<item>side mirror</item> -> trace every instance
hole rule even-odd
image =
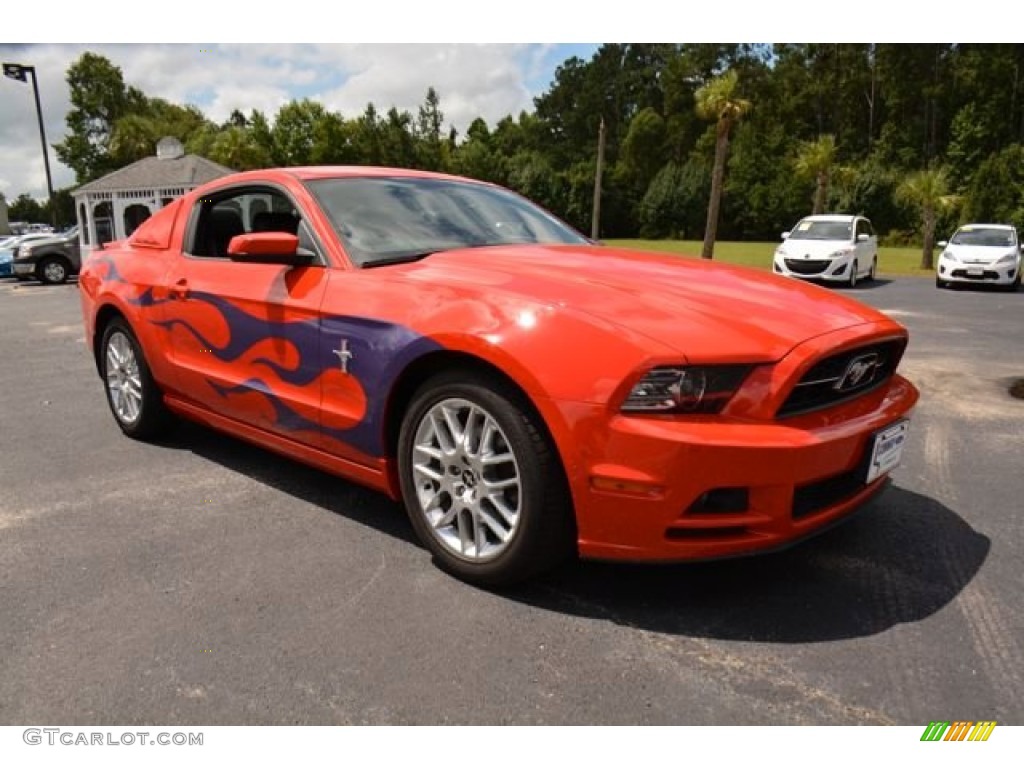
[[[938,241],[936,244],[937,247],[944,248],[948,246],[948,241],[942,240],[944,241]]]
[[[312,263],[314,255],[307,251],[298,251],[298,236],[282,232],[260,232],[239,235],[232,238],[228,246],[228,257],[233,261],[246,263],[277,264],[293,266],[303,266]]]
[[[789,238],[790,234],[791,234],[790,231],[786,231],[781,233],[781,239],[785,240]]]
[[[865,233],[859,233],[856,238],[857,242],[865,242],[869,240],[869,235]]]

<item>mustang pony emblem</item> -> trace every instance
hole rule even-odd
[[[843,374],[835,384],[835,389],[840,392],[850,390],[872,379],[875,368],[880,365],[879,354],[872,352],[855,358],[850,362]]]

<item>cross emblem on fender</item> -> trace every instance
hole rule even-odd
[[[348,362],[354,358],[354,354],[349,348],[349,343],[348,339],[343,339],[340,348],[331,352],[339,357],[341,372],[348,374]]]

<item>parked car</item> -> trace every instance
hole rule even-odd
[[[998,224],[968,224],[960,227],[948,241],[939,241],[938,246],[944,249],[937,263],[936,284],[937,288],[945,288],[957,283],[968,283],[996,285],[1013,292],[1021,286],[1022,249],[1014,226]]]
[[[731,556],[787,546],[845,517],[881,490],[902,452],[917,389],[895,372],[909,337],[902,325],[858,301],[757,270],[599,246],[520,196],[491,184],[427,172],[335,167],[264,170],[226,176],[177,199],[141,225],[128,240],[91,254],[79,280],[86,335],[115,422],[130,438],[153,438],[175,413],[403,499],[414,530],[441,566],[476,584],[503,584],[521,580],[573,554],[609,560],[674,561]]]
[[[843,283],[854,288],[860,278],[872,280],[876,277],[878,254],[878,242],[870,221],[862,216],[838,215],[817,215],[807,217],[798,222],[792,231],[782,233],[783,243],[776,248],[773,263],[774,272],[790,277]]]
[[[36,233],[32,234],[27,234],[17,235],[0,238],[0,277],[9,277],[14,275],[13,264],[14,259],[17,249],[23,244],[50,239],[53,235],[42,233]]]
[[[42,238],[20,243],[14,256],[13,267],[14,276],[24,280],[34,278],[45,284],[63,284],[71,275],[77,275],[81,267],[78,229],[76,227],[61,236],[46,235]]]

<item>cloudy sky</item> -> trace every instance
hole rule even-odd
[[[75,184],[74,173],[58,162],[51,146],[65,136],[65,115],[71,106],[65,76],[68,66],[86,50],[101,53],[122,69],[126,81],[151,96],[199,106],[213,121],[224,121],[233,109],[260,109],[272,116],[278,107],[292,98],[311,97],[349,117],[361,112],[369,100],[385,110],[392,105],[414,111],[431,84],[439,91],[446,120],[462,132],[477,115],[493,123],[505,115],[532,108],[532,98],[547,88],[558,65],[574,54],[588,59],[597,46],[588,44],[434,44],[227,44],[54,44],[0,45],[0,61],[36,66],[55,189]],[[31,85],[0,77],[0,189],[9,200],[24,192],[46,198],[45,176]]]

